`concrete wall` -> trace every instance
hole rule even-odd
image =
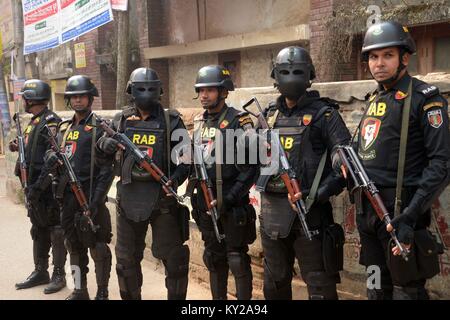
[[[182,109],[195,107],[199,107],[199,102],[191,99],[196,95],[193,88],[198,70],[202,67],[209,64],[218,64],[218,54],[205,54],[203,55],[197,55],[174,58],[169,60],[169,85],[170,91],[169,96],[170,106]],[[284,46],[275,46],[273,47],[244,50],[240,51],[240,74],[241,87],[246,88],[273,86],[273,80],[270,76],[271,67],[271,63],[273,59]]]
[[[307,24],[309,12],[309,0],[245,0],[247,1],[233,0],[224,1],[218,0],[166,0],[164,3],[164,10],[166,18],[166,30],[167,34],[166,45],[183,43],[242,33],[247,33],[272,28],[277,28],[301,24]]]
[[[67,69],[73,70],[72,63],[74,64],[72,53],[72,43],[70,42],[57,47],[37,53],[37,62],[39,70],[39,76],[43,79],[52,79],[65,78],[69,74]]]
[[[170,94],[169,98],[171,107],[180,109],[185,108],[193,108],[201,105],[198,100],[193,100],[196,95],[194,88],[195,81],[198,70],[205,65],[216,64],[218,63],[218,59],[217,54],[209,54],[205,55],[200,55],[188,56],[172,59],[169,60],[169,75],[170,73],[169,82]]]
[[[342,282],[338,287],[341,299],[363,299],[365,295],[365,275],[364,268],[358,264],[360,244],[355,222],[354,206],[349,203],[347,193],[345,192],[332,200],[336,222],[344,227],[346,238],[344,261],[344,270],[341,274]],[[328,96],[338,101],[341,107],[340,111],[349,129],[353,131],[359,120],[365,105],[363,98],[367,92],[372,90],[375,86],[374,81],[354,81],[350,82],[322,83],[314,84],[313,87],[321,92],[323,96]],[[200,233],[192,221],[191,226],[191,238],[188,242],[191,252],[190,276],[208,284],[208,274],[202,260],[203,246]],[[441,273],[428,282],[428,287],[433,299],[450,299],[450,251],[448,248],[440,258],[441,264]],[[448,187],[433,206],[432,210],[437,220],[446,245],[450,248],[450,231],[447,227],[450,223],[450,187]],[[251,96],[256,96],[262,105],[266,104],[277,96],[276,91],[270,87],[250,88],[240,89],[230,94],[229,100],[232,105],[239,106],[249,100]],[[262,299],[263,270],[262,265],[263,254],[258,231],[258,239],[249,247],[252,260],[252,269],[254,273],[254,298]],[[16,156],[8,152],[6,156],[8,175],[7,188],[9,196],[19,199],[20,187],[17,178],[12,176],[14,162]],[[436,74],[425,78],[426,81],[438,86],[445,97],[449,100],[450,88],[450,74]],[[294,299],[306,299],[305,285],[298,276],[294,276],[293,285]],[[193,114],[200,113],[202,109],[183,109],[182,111],[186,124],[191,123]],[[251,197],[252,203],[259,212],[259,195],[252,192]],[[113,230],[115,230],[115,210],[112,202],[109,206],[111,211]],[[99,114],[106,117],[112,117],[116,111],[100,111]],[[229,277],[229,293],[234,294],[232,277]],[[148,248],[151,244],[150,231],[146,239]],[[115,195],[115,190],[113,186],[109,194],[112,199]],[[67,118],[72,112],[66,112],[61,115]],[[147,249],[146,258],[153,259]],[[190,62],[199,64],[203,60]],[[15,134],[11,133],[7,141]]]

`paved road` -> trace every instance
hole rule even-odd
[[[0,300],[10,299],[17,300],[39,300],[43,299],[56,300],[64,299],[72,292],[68,287],[57,293],[49,295],[43,294],[44,285],[24,290],[16,290],[14,284],[25,279],[31,272],[34,267],[32,256],[32,243],[29,231],[31,226],[24,207],[16,204],[6,197],[5,186],[6,175],[4,158],[0,158],[0,271]],[[167,298],[164,277],[164,269],[162,264],[157,264],[144,260],[143,265],[144,281],[142,294],[144,299],[154,300]],[[198,283],[191,281],[188,288],[188,299],[210,299],[209,289]],[[115,259],[113,247],[110,244],[113,254],[113,264],[110,282],[110,299],[120,299],[117,277],[115,271]],[[91,259],[90,265],[91,270],[88,275],[88,288],[92,299],[96,293],[96,286],[93,262]],[[71,278],[67,276],[68,284],[72,283]],[[65,270],[70,270],[68,261]]]

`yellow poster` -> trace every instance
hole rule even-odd
[[[85,68],[86,66],[86,60],[85,43],[83,42],[79,42],[81,43],[76,43],[74,44],[75,56],[75,68]]]

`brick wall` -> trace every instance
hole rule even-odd
[[[321,47],[324,43],[326,30],[324,24],[324,19],[333,15],[333,8],[340,4],[340,0],[310,0],[310,18],[309,22],[310,28],[310,52],[312,59],[315,64],[317,76],[317,81],[323,82],[330,81],[343,81],[356,80],[358,73],[357,56],[357,51],[356,44],[353,45],[353,50],[350,62],[339,65],[337,73],[334,75],[330,73],[326,65],[319,65],[317,61],[321,53]]]
[[[100,29],[95,29],[91,31],[80,37],[78,42],[85,42],[86,58],[86,68],[76,68],[74,74],[85,75],[89,77],[98,89],[100,96],[101,94],[101,81],[100,66],[96,62],[96,49],[98,45],[98,34]],[[101,109],[102,104],[101,101],[101,96],[93,100],[93,109]]]

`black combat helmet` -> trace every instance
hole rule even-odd
[[[98,97],[99,95],[97,89],[89,77],[82,75],[76,75],[69,78],[67,82],[64,94],[64,96],[67,100],[70,96],[77,95],[86,95]]]
[[[199,89],[203,87],[219,87],[227,89],[229,91],[234,91],[234,85],[231,78],[229,71],[223,67],[218,65],[209,65],[202,68],[198,71],[196,81],[194,86],[196,92],[199,92]]]
[[[271,77],[275,79],[275,87],[277,87],[281,94],[289,98],[297,99],[305,93],[307,88],[311,85],[310,81],[314,79],[316,75],[314,66],[311,58],[308,52],[304,48],[297,46],[291,46],[281,50],[278,54],[272,67]]]
[[[163,91],[162,92],[161,82],[158,75],[156,71],[150,68],[136,68],[131,74],[129,80],[127,84],[126,92],[131,95],[134,102],[138,107],[144,109],[148,109],[158,104]]]
[[[367,62],[369,53],[372,50],[390,47],[399,47],[412,54],[416,52],[416,45],[407,28],[399,23],[394,21],[386,21],[371,26],[366,32],[361,52],[363,60]]]
[[[25,82],[19,94],[23,96],[24,99],[29,100],[40,101],[51,100],[51,90],[49,85],[43,81],[38,79],[30,79]]]

